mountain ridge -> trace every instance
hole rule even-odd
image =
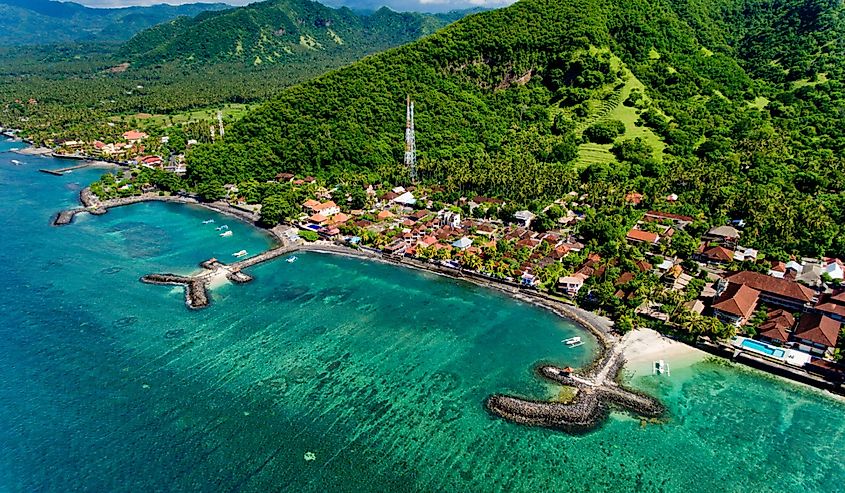
[[[122,41],[128,39],[138,31],[179,16],[193,16],[205,11],[228,9],[232,7],[222,3],[197,3],[174,6],[165,4],[160,4],[147,7],[127,7],[111,9],[87,7],[78,3],[47,0],[0,0],[0,43],[7,45],[38,45],[85,41]]]
[[[204,13],[192,19],[178,18],[139,33],[124,44],[120,51],[121,56],[142,64],[182,61],[202,62],[237,61],[256,64],[280,61],[296,56],[305,56],[321,51],[332,52],[355,51],[361,53],[370,53],[415,40],[445,26],[461,13],[435,15],[415,13],[400,13],[384,8],[368,14],[357,13],[345,7],[335,9],[310,0],[268,0],[225,11]]]

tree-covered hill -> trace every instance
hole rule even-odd
[[[196,148],[189,157],[189,178],[195,182],[268,179],[283,170],[345,177],[361,172],[368,179],[400,179],[405,95],[416,99],[420,176],[457,194],[483,193],[501,196],[521,204],[556,197],[579,187],[603,215],[624,214],[624,194],[635,191],[645,194],[644,206],[670,209],[716,224],[735,217],[747,220],[746,239],[770,253],[845,254],[845,166],[841,155],[845,151],[843,7],[841,0],[523,0],[508,8],[471,16],[417,42],[375,56],[286,91],[246,117],[227,133],[226,142]],[[600,216],[588,219],[583,232],[595,239],[612,243],[624,235],[624,221],[609,221]],[[664,199],[672,193],[680,197],[673,205]]]
[[[147,7],[131,7],[115,9],[105,9],[91,8],[72,2],[62,2],[50,0],[0,0],[0,44],[7,46],[11,45],[46,44],[82,41],[118,41],[127,40],[139,31],[180,16],[193,16],[206,11],[226,9],[230,7],[224,4],[199,3],[174,6],[164,4]]]
[[[383,8],[371,14],[358,14],[347,8],[333,9],[311,0],[269,0],[223,12],[209,12],[192,19],[181,18],[154,27],[138,34],[124,45],[120,54],[136,63],[147,64],[173,61],[208,62],[243,62],[256,65],[264,63],[287,63],[294,59],[328,57],[343,53],[367,54],[372,53],[415,40],[429,34],[446,25],[448,17],[414,13],[399,13]]]

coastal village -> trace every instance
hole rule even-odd
[[[664,210],[639,209],[643,196],[634,190],[625,195],[626,204],[640,215],[625,236],[624,254],[609,259],[592,250],[577,228],[590,208],[587,196],[574,191],[539,210],[512,210],[503,199],[481,196],[461,197],[448,203],[438,187],[369,185],[354,194],[313,177],[280,172],[269,185],[283,187],[306,199],[295,205],[299,212],[285,219],[305,241],[338,244],[396,261],[411,259],[518,289],[530,290],[613,316],[620,333],[641,325],[683,337],[711,341],[770,366],[802,371],[838,383],[845,375],[841,362],[845,316],[845,262],[836,258],[773,260],[742,244],[744,221],[739,219],[709,228],[699,234],[692,232],[696,218],[674,213],[679,198],[673,194],[666,196]],[[149,169],[184,174],[184,155],[166,160],[157,155],[144,153],[151,137],[135,130],[126,132],[122,143],[59,142],[53,155],[99,157],[130,166],[114,184],[126,196],[145,194],[171,194],[138,180],[138,170]],[[244,184],[226,184],[222,203],[256,222],[262,217],[260,203],[253,203],[240,191]],[[674,244],[692,239],[694,248],[676,248]]]
[[[413,259],[467,275],[474,275],[518,289],[532,290],[609,314],[617,320],[617,329],[624,332],[636,326],[730,342],[737,351],[774,364],[810,372],[828,379],[841,380],[842,325],[845,320],[845,262],[834,258],[793,258],[786,262],[767,259],[742,243],[743,220],[711,227],[698,236],[688,233],[697,219],[672,212],[678,196],[665,196],[665,210],[640,210],[640,219],[626,232],[624,254],[616,258],[605,258],[591,250],[577,230],[589,207],[587,197],[574,191],[539,210],[516,210],[504,221],[500,217],[509,204],[497,197],[471,196],[444,203],[437,187],[367,185],[354,201],[349,191],[330,186],[313,177],[280,172],[271,185],[284,187],[307,199],[297,205],[299,212],[286,220],[308,241],[329,242],[363,250],[395,260]],[[250,203],[236,184],[226,184],[224,203],[257,221],[261,216],[261,203]],[[127,172],[119,185],[130,194],[154,192],[149,184],[133,188],[134,175]],[[143,157],[134,166],[181,172],[159,159]],[[696,245],[690,255],[682,255],[672,243],[694,239]],[[642,195],[632,191],[625,196],[628,207],[638,211]],[[133,132],[126,140],[140,136]]]

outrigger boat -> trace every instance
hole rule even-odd
[[[11,163],[17,166],[19,166],[23,164],[18,160],[13,159],[12,161],[11,159]]]
[[[287,263],[294,263],[297,259],[296,255],[288,258],[286,260]]]
[[[233,232],[231,231],[225,231],[218,236],[223,237],[229,237],[233,236]]]
[[[223,225],[216,228],[217,231],[222,231],[227,230],[229,229],[228,225]]]
[[[210,219],[208,220],[202,221],[203,224],[211,224],[215,222],[215,220],[214,219]]]
[[[248,253],[246,250],[242,250],[231,255],[238,258],[248,255]]]
[[[575,336],[577,337],[572,337],[561,341],[571,348],[578,347],[584,344],[581,339],[582,338]]]

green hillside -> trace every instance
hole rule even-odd
[[[4,46],[15,46],[33,44],[42,45],[56,43],[87,41],[121,41],[129,39],[136,33],[159,23],[181,16],[193,16],[206,11],[226,9],[231,7],[221,3],[216,4],[202,3],[174,6],[163,4],[146,7],[130,7],[115,9],[105,9],[89,8],[76,3],[47,0],[0,0],[0,43]]]
[[[521,204],[557,197],[579,187],[596,209],[609,215],[622,213],[624,194],[633,190],[645,194],[644,206],[669,208],[713,223],[740,216],[749,223],[746,236],[752,244],[773,251],[845,255],[845,174],[841,155],[845,146],[844,94],[843,7],[840,0],[569,0],[524,0],[508,8],[468,17],[418,42],[385,52],[288,90],[241,120],[227,135],[226,142],[196,148],[189,158],[189,178],[195,182],[268,179],[283,170],[339,177],[359,173],[367,179],[402,180],[404,97],[410,93],[416,100],[421,179],[442,184],[453,194],[483,193],[501,196]],[[587,222],[590,238],[616,237],[618,225],[598,217]],[[665,203],[666,195],[680,195],[676,205]]]
[[[244,62],[255,65],[266,63],[285,63],[295,59],[327,57],[345,53],[365,54],[379,51],[415,40],[446,25],[447,21],[438,16],[413,13],[399,13],[383,8],[369,15],[358,14],[346,8],[333,9],[309,0],[268,0],[228,11],[202,14],[193,19],[176,19],[140,33],[124,45],[120,52],[121,56],[141,64],[175,61],[206,62]]]

